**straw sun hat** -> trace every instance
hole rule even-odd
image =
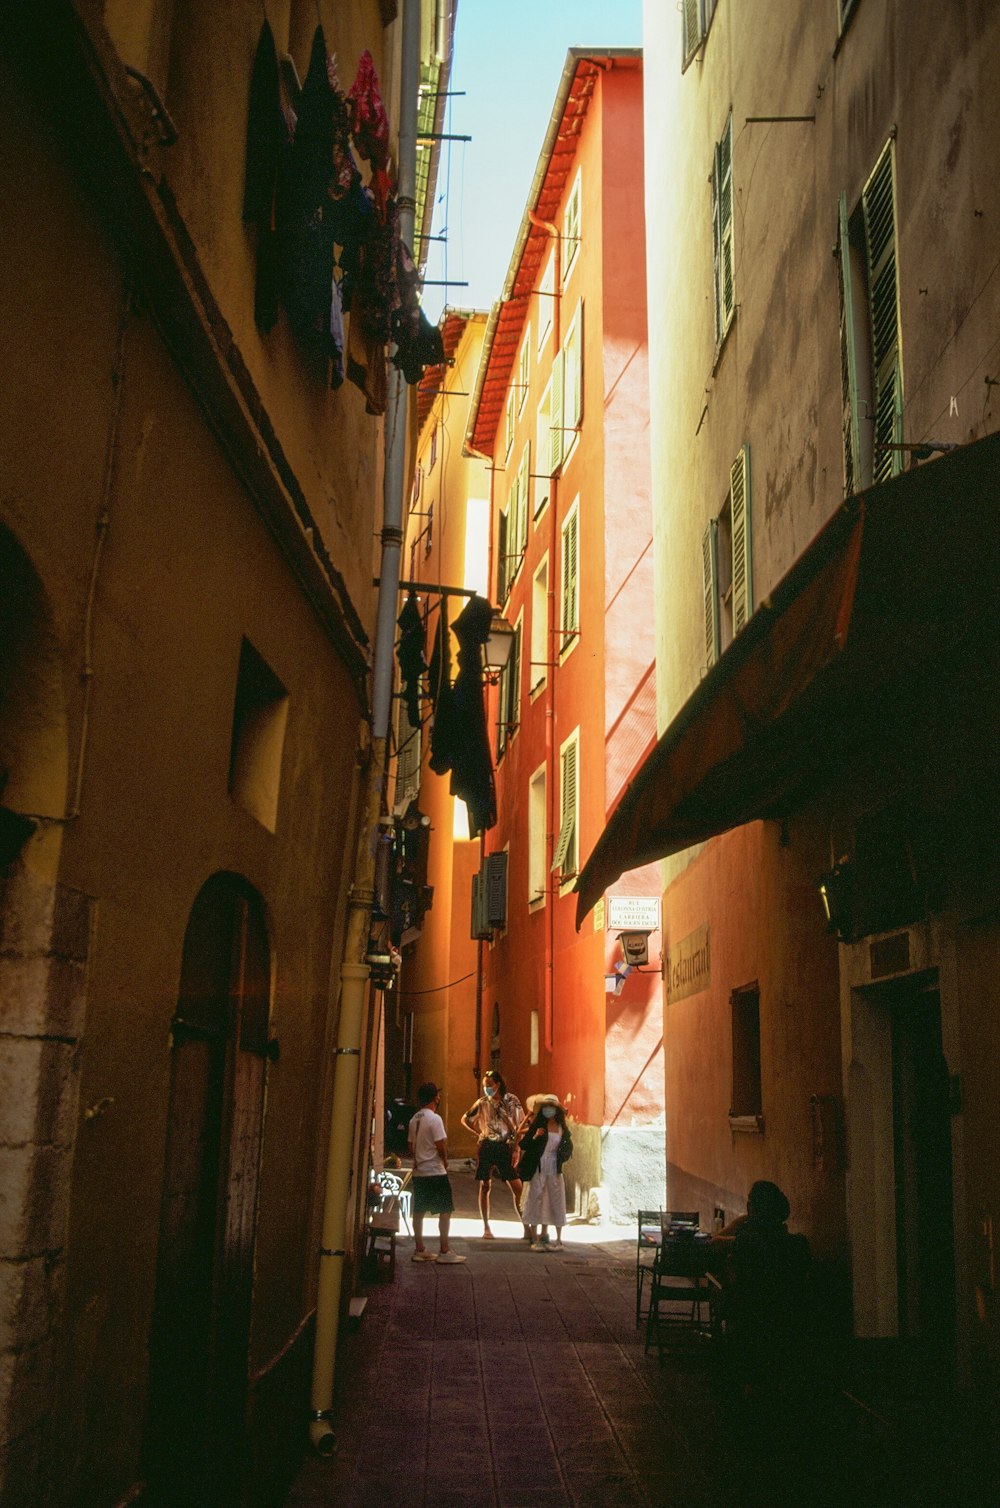
[[[526,1105],[529,1112],[537,1112],[541,1106],[548,1104],[554,1105],[558,1108],[562,1108],[560,1098],[553,1094],[537,1094],[528,1097]]]

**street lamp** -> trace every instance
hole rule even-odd
[[[483,647],[483,670],[488,677],[495,678],[506,668],[512,652],[516,630],[502,615],[499,611],[495,610],[492,616],[488,637]]]

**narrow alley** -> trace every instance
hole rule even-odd
[[[991,1501],[988,1465],[977,1458],[975,1421],[965,1417],[960,1435],[935,1380],[928,1378],[927,1414],[912,1397],[891,1416],[884,1391],[877,1409],[860,1388],[856,1362],[822,1347],[811,1360],[810,1385],[797,1400],[785,1399],[780,1414],[732,1396],[706,1338],[677,1332],[659,1365],[655,1343],[644,1355],[644,1327],[635,1325],[635,1242],[623,1228],[571,1226],[563,1253],[532,1254],[512,1219],[493,1220],[497,1240],[482,1241],[471,1174],[452,1174],[457,1205],[452,1244],[468,1261],[454,1268],[412,1263],[412,1240],[399,1238],[394,1281],[369,1287],[366,1313],[343,1342],[336,1395],[337,1450],[333,1459],[310,1458],[303,1467],[285,1508],[413,1508],[420,1504],[451,1508],[623,1508],[627,1505],[738,1503],[744,1508],[780,1505],[904,1505],[984,1504]]]

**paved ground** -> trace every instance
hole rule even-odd
[[[655,1351],[646,1357],[634,1320],[634,1242],[611,1231],[569,1230],[563,1254],[531,1254],[511,1223],[493,1226],[510,1238],[483,1243],[473,1219],[458,1220],[454,1248],[470,1258],[461,1267],[411,1263],[412,1241],[400,1239],[395,1283],[370,1289],[368,1309],[359,1327],[344,1340],[338,1372],[336,1458],[307,1461],[288,1501],[289,1508],[409,1508],[425,1503],[440,1508],[596,1508],[675,1503],[697,1508],[721,1502],[743,1508],[810,1504],[841,1508],[992,1503],[948,1457],[948,1440],[906,1441],[878,1415],[851,1402],[836,1385],[815,1384],[770,1413],[721,1385],[706,1342],[679,1336],[660,1367]],[[461,1210],[473,1211],[471,1177],[454,1177]]]

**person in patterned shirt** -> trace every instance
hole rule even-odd
[[[493,1239],[489,1218],[492,1180],[494,1173],[510,1188],[517,1212],[522,1186],[517,1170],[518,1151],[516,1133],[524,1114],[521,1104],[515,1095],[507,1091],[505,1081],[497,1070],[489,1070],[483,1078],[483,1094],[462,1117],[462,1125],[478,1140],[476,1178],[479,1183],[479,1208],[484,1224],[483,1239]]]

